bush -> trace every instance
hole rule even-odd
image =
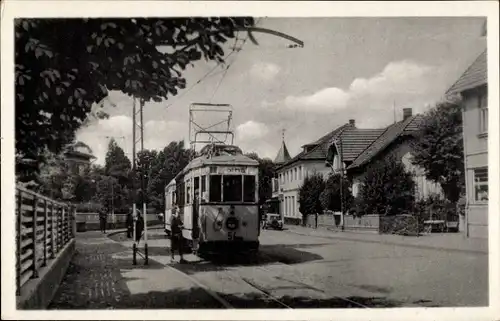
[[[393,157],[392,155],[369,167],[361,185],[360,196],[360,201],[363,205],[362,212],[369,213],[375,213],[383,215],[394,215],[404,213],[413,209],[415,184],[411,173],[407,172],[402,162]]]
[[[323,209],[320,199],[321,194],[325,188],[325,182],[321,174],[315,173],[313,175],[305,177],[304,181],[299,190],[299,210],[302,214],[303,218],[303,225],[307,220],[307,216],[310,214],[315,214],[322,213]]]
[[[351,215],[359,217],[367,214],[371,214],[366,212],[365,207],[360,197],[355,197],[357,198],[351,198],[351,201],[349,205],[348,214]]]
[[[341,204],[341,184],[343,193],[342,197],[344,202],[344,209],[345,211],[349,209],[353,198],[350,189],[351,182],[344,176],[342,183],[341,181],[342,177],[341,174],[331,174],[326,181],[324,189],[320,196],[321,203],[324,210],[328,210],[336,212],[342,211]]]
[[[434,220],[457,221],[458,217],[457,207],[453,203],[446,199],[441,198],[437,195],[431,195],[425,199],[417,201],[415,204],[415,215],[417,215],[421,218],[422,222],[426,220]]]

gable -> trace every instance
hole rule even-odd
[[[347,168],[348,170],[363,166],[365,165],[375,158],[392,144],[397,141],[400,137],[417,132],[420,124],[422,120],[422,116],[416,115],[387,127],[382,134],[357,157],[353,161],[351,165]]]
[[[448,89],[447,94],[451,95],[453,94],[462,93],[465,91],[473,89],[483,85],[487,84],[487,52],[485,49],[476,59],[465,71],[455,83]]]

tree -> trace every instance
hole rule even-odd
[[[108,150],[105,157],[105,175],[110,176],[115,178],[119,180],[120,185],[125,186],[130,184],[130,179],[131,163],[121,147],[119,147],[115,140],[111,139],[108,145]]]
[[[299,190],[299,210],[302,214],[303,218],[303,223],[305,224],[308,215],[322,213],[323,209],[320,199],[320,196],[323,191],[325,187],[325,182],[322,175],[318,173],[314,173],[310,176],[306,176]]]
[[[42,151],[46,148],[57,154],[61,148],[72,140],[75,132],[86,119],[91,110],[91,106],[106,97],[109,90],[117,90],[146,101],[154,100],[158,102],[177,94],[178,90],[185,88],[186,82],[181,72],[190,64],[201,59],[223,61],[224,51],[221,46],[228,40],[235,37],[235,30],[254,25],[253,18],[169,18],[59,19],[16,19],[15,26],[16,157],[17,171],[28,175],[39,170],[36,165],[44,161]]]
[[[343,182],[341,183],[342,178],[341,174],[336,173],[334,174],[330,174],[325,184],[325,188],[321,194],[320,199],[323,209],[332,211],[337,212],[342,210],[341,205],[341,185],[343,193],[342,196],[344,204],[344,210],[348,210],[353,199],[349,186],[350,186],[350,181],[345,177],[343,178]]]
[[[266,200],[270,199],[272,196],[272,180],[274,176],[274,164],[272,160],[267,158],[261,159],[258,154],[254,153],[250,153],[244,154],[248,157],[258,161],[259,163],[259,204],[264,204]]]
[[[148,197],[152,207],[159,211],[164,211],[164,189],[167,184],[189,163],[192,154],[191,150],[184,148],[184,144],[183,140],[178,142],[172,142],[159,152],[155,162],[151,169],[151,175],[148,186]]]
[[[411,209],[414,203],[414,198],[415,184],[411,173],[406,171],[403,163],[391,155],[378,162],[368,168],[362,182],[359,197],[365,213],[371,213],[392,215],[399,214]]]
[[[46,149],[44,152],[44,156],[47,161],[40,166],[40,170],[34,178],[34,182],[36,186],[34,189],[39,193],[58,200],[71,200],[74,198],[75,178],[69,169],[62,154],[55,154]]]
[[[413,145],[412,164],[419,166],[425,170],[425,176],[429,179],[440,184],[445,197],[454,204],[459,200],[462,191],[465,185],[463,140],[462,133],[462,112],[459,104],[452,102],[447,102],[439,104],[426,113],[420,128],[419,135]]]

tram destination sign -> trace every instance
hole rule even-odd
[[[243,174],[248,174],[252,175],[253,174],[257,174],[257,170],[258,169],[249,167],[243,166],[226,166],[222,167],[218,167],[217,169],[217,173],[220,174],[236,174],[234,175]]]

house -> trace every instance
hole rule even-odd
[[[412,156],[412,142],[415,140],[419,125],[422,120],[422,115],[412,115],[412,108],[403,108],[403,119],[385,128],[379,137],[378,137],[351,162],[346,165],[346,173],[351,178],[353,183],[352,190],[353,196],[357,196],[359,192],[361,183],[369,166],[390,155],[401,161],[405,166],[406,170],[412,172],[414,180],[416,184],[415,195],[416,199],[424,199],[432,195],[442,196],[440,185],[427,179],[424,174],[424,169],[412,164],[411,160]],[[348,145],[348,141],[342,144]]]
[[[382,133],[382,130],[376,129],[356,129],[354,120],[350,120],[349,123],[343,125],[330,132],[317,140],[308,144],[302,146],[302,151],[294,157],[282,163],[276,167],[276,176],[273,191],[273,197],[279,198],[280,206],[280,211],[283,215],[286,223],[301,223],[302,216],[299,210],[299,189],[303,182],[305,177],[316,172],[322,174],[325,178],[332,172],[332,168],[326,164],[327,154],[330,146],[330,142],[344,132],[349,131],[350,143],[350,150],[346,155],[353,158],[359,153],[363,151],[371,142]]]
[[[450,88],[446,94],[450,96],[460,96],[462,107],[464,154],[466,193],[465,228],[467,237],[473,237],[488,238],[488,105],[487,54],[484,50],[461,76]]]
[[[89,146],[82,142],[77,142],[67,146],[63,153],[65,162],[70,170],[75,174],[83,174],[85,169],[89,168],[92,161],[97,158],[93,155],[92,151]]]

